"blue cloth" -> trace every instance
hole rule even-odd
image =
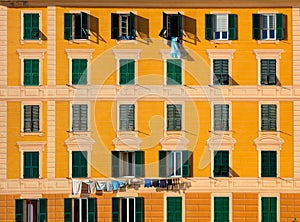
[[[157,187],[159,186],[159,180],[152,180],[152,186]]]
[[[124,187],[125,186],[125,182],[121,180],[117,182],[119,182],[119,187]]]
[[[112,190],[116,191],[117,189],[118,191],[119,185],[118,181],[112,181]]]
[[[144,187],[149,188],[150,188],[151,184],[151,180],[149,179],[145,179],[145,182]]]
[[[174,58],[180,58],[181,56],[178,43],[177,41],[177,37],[172,37],[171,40],[171,47],[170,56]]]
[[[162,179],[164,180],[160,180],[160,186],[161,188],[165,188],[166,186],[166,180]]]

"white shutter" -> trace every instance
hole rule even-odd
[[[228,15],[226,14],[222,14],[218,15],[218,13],[215,18],[216,18],[215,21],[215,31],[218,32],[227,32],[228,30]]]

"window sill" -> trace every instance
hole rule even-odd
[[[232,42],[232,40],[211,40],[210,42],[211,46],[213,44],[231,44]]]
[[[279,44],[279,40],[257,40],[257,43],[260,44]]]
[[[119,44],[137,44],[137,40],[116,40],[116,43]]]
[[[24,136],[43,136],[43,133],[41,132],[21,132],[21,136],[23,137]]]
[[[215,135],[222,135],[231,136],[232,131],[230,130],[212,130],[209,132]]]
[[[75,43],[80,44],[90,44],[91,41],[88,39],[73,39],[68,41],[70,45],[71,44]]]
[[[70,131],[72,130],[68,131],[68,133],[73,135],[76,136],[85,136],[90,137],[90,131]]]
[[[38,44],[42,44],[42,40],[41,39],[37,40],[25,40],[21,39],[20,42],[22,44],[33,43]]]

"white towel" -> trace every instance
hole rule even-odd
[[[79,195],[81,194],[82,182],[81,180],[72,180],[72,191],[73,195]]]

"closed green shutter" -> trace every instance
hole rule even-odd
[[[74,178],[78,178],[87,177],[87,151],[72,151],[72,177]]]
[[[167,85],[181,85],[182,83],[182,61],[179,59],[168,59],[167,62]]]
[[[274,59],[262,59],[261,61],[260,59],[261,71],[261,85],[276,85],[276,60]]]
[[[112,222],[120,222],[120,198],[116,197],[113,197],[112,200]]]
[[[136,197],[135,200],[135,222],[143,222],[144,220],[144,198],[142,197]]]
[[[261,151],[261,177],[276,177],[277,175],[277,152],[275,151]]]
[[[285,38],[284,33],[284,27],[285,29],[284,25],[285,21],[284,20],[284,15],[282,14],[276,14],[276,39],[279,40],[283,40]]]
[[[18,222],[23,222],[23,199],[16,199],[15,202],[15,221]]]
[[[71,40],[72,38],[72,14],[70,13],[64,13],[64,39],[67,40]]]
[[[228,60],[226,59],[214,59],[213,62],[213,74],[214,72],[213,80],[213,84],[216,85],[228,85],[229,83]]]
[[[72,198],[64,198],[64,222],[72,222]]]
[[[216,131],[220,130],[224,131],[228,131],[229,129],[229,105],[227,104],[214,104],[214,130]]]
[[[229,222],[229,197],[214,197],[214,221],[217,222]]]
[[[75,85],[86,85],[87,83],[87,59],[72,59],[72,84]]]
[[[192,152],[185,150],[187,151],[182,151],[182,161],[183,165],[182,166],[182,176],[185,177],[190,177],[191,175],[191,158]]]
[[[167,151],[160,150],[159,153],[159,177],[166,177],[167,175]]]
[[[252,38],[256,40],[260,40],[261,38],[261,26],[260,28],[261,20],[261,15],[259,14],[252,14]]]
[[[235,14],[230,14],[228,15],[229,19],[228,29],[229,31],[229,40],[237,40],[237,15]]]
[[[25,152],[23,153],[24,163],[24,173],[23,177],[26,178],[39,178],[39,152]]]
[[[261,105],[261,130],[264,131],[276,131],[277,129],[277,105],[273,104],[265,104]]]
[[[159,34],[160,37],[167,38],[168,35],[167,30],[167,16],[168,16],[167,14],[163,12],[163,27]]]
[[[262,217],[262,222],[276,222],[277,220],[277,198],[275,197],[262,197]]]
[[[181,222],[182,220],[182,198],[180,197],[167,197],[167,221],[170,222]]]
[[[31,86],[35,85],[39,85],[39,60],[37,59],[24,59],[24,85],[27,86],[27,85]]]
[[[32,126],[30,125],[32,125],[31,121],[32,123],[32,107],[29,105],[25,105],[24,108],[24,132],[31,132],[32,130]]]
[[[214,154],[214,177],[228,177],[229,175],[229,151],[215,151]]]
[[[135,105],[133,104],[123,104],[119,106],[119,130],[122,131],[134,131],[135,129]]]
[[[170,131],[180,131],[181,129],[182,110],[182,105],[167,104],[167,130]]]
[[[43,198],[41,199],[39,199],[39,222],[46,222],[47,220],[47,199]]]
[[[112,163],[111,161],[112,165],[112,177],[117,177],[115,178],[119,177],[119,151],[112,151]]]
[[[39,106],[37,105],[24,105],[24,132],[39,132]]]
[[[35,14],[25,13],[23,16],[24,34],[23,39],[26,40],[34,40],[39,39],[39,14]]]
[[[120,85],[132,85],[136,82],[134,80],[135,78],[135,60],[131,59],[120,59],[119,64],[120,62]]]
[[[90,16],[86,13],[82,12],[80,13],[81,17],[81,39],[88,39],[89,34],[88,23],[88,16]]]
[[[97,203],[97,199],[95,198],[88,198],[88,222],[96,222],[97,220],[97,207],[96,209],[97,204],[95,203]]]
[[[145,166],[143,166],[144,152],[142,151],[134,151],[135,165],[135,177],[143,177],[144,175],[143,167]]]
[[[73,104],[72,107],[72,131],[76,132],[79,131],[87,131],[88,129],[88,105],[86,104]]]
[[[41,108],[37,105],[33,105],[32,108],[32,132],[39,132],[39,108]]]
[[[205,39],[208,40],[213,40],[213,21],[214,15],[210,14],[206,14],[205,17]]]

